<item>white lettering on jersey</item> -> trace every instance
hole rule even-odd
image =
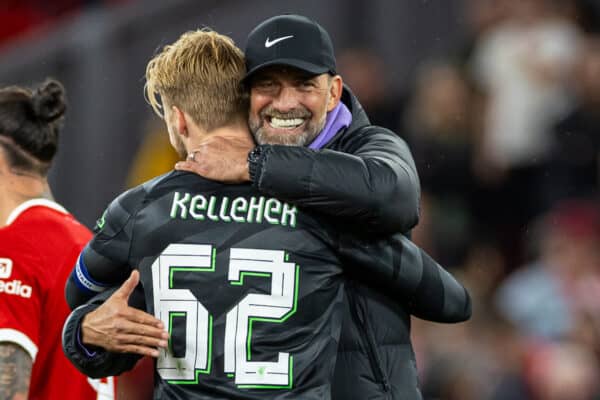
[[[19,296],[25,298],[31,298],[32,292],[32,287],[28,285],[23,284],[20,280],[15,280],[7,282],[0,280],[0,293],[6,293],[6,294]]]
[[[19,280],[7,281],[0,280],[0,293],[5,293],[11,295],[16,295],[25,298],[31,298],[32,292],[32,287],[28,285],[24,284]],[[13,261],[8,258],[0,258],[0,279],[8,279],[12,275],[12,271]]]
[[[195,220],[202,221],[207,220],[240,223],[261,223],[265,221],[273,225],[296,227],[297,207],[273,198],[263,197],[251,197],[247,199],[243,197],[236,197],[231,200],[226,196],[212,196],[194,195],[187,193],[174,192],[170,215],[173,219],[177,218],[185,220],[190,216]]]
[[[97,400],[115,400],[115,392],[114,377],[107,377],[109,378],[96,379],[88,378],[88,382],[97,393],[98,393]]]

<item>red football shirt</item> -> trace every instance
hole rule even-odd
[[[92,236],[88,229],[78,222],[58,204],[44,199],[35,199],[23,203],[12,212],[7,221],[8,225],[0,229],[0,342],[5,341],[17,343],[29,353],[34,361],[31,377],[29,400],[114,400],[114,383],[112,378],[101,380],[92,380],[77,371],[63,354],[61,343],[61,334],[64,321],[70,312],[64,297],[65,283],[81,250]]]

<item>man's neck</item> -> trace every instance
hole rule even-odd
[[[188,142],[185,144],[188,152],[192,151],[198,148],[201,143],[209,137],[216,137],[218,136],[230,138],[248,139],[253,140],[246,121],[244,120],[214,129],[210,131],[203,131],[190,135]]]
[[[0,227],[5,226],[9,215],[15,208],[24,202],[31,199],[43,197],[48,191],[49,187],[45,178],[39,176],[29,175],[21,175],[11,173],[2,175],[2,182],[0,182],[0,189],[2,192],[2,196],[0,196]]]

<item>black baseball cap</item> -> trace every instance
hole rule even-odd
[[[328,72],[334,75],[336,74],[336,64],[333,46],[330,36],[318,23],[306,17],[292,14],[286,14],[269,18],[261,23],[248,34],[245,52],[247,72],[243,80],[246,80],[257,71],[265,67],[273,65],[285,65],[294,67],[316,75]]]

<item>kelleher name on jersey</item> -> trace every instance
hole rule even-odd
[[[185,219],[190,218],[201,221],[205,220],[240,223],[261,223],[266,222],[270,224],[295,227],[296,223],[297,208],[293,206],[274,198],[258,197],[236,197],[232,199],[226,196],[206,196],[197,194],[174,192],[170,215],[173,218]]]

